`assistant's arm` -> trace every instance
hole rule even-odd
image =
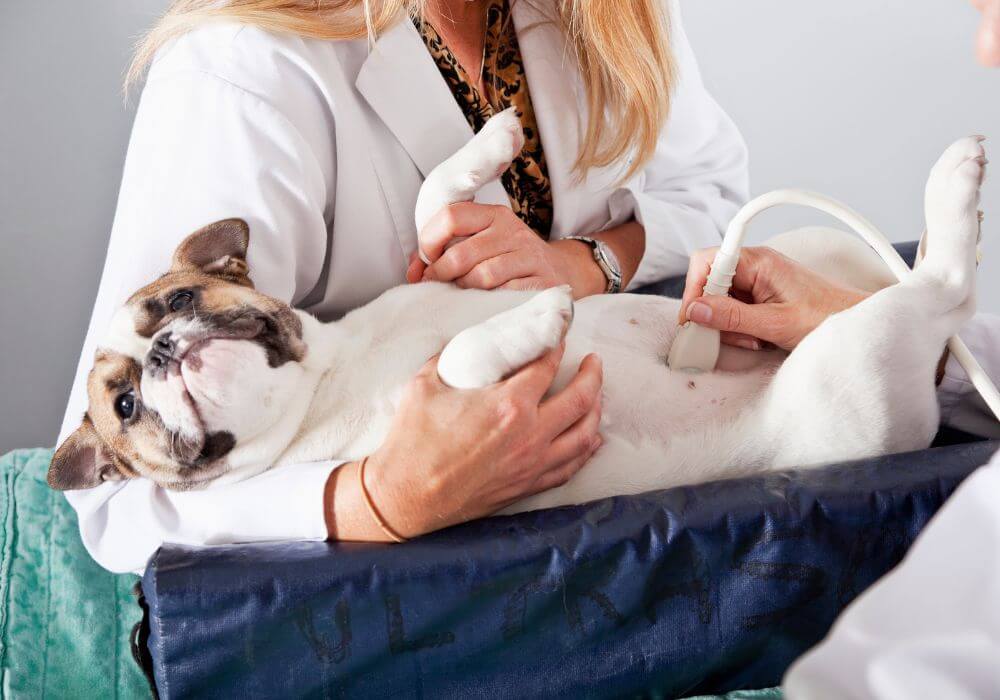
[[[623,222],[634,217],[645,229],[644,252],[629,289],[687,271],[690,253],[705,247],[718,245],[725,227],[748,197],[748,170],[746,146],[736,126],[707,90],[702,80],[697,62],[682,25],[679,3],[670,0],[668,7],[671,24],[671,46],[676,60],[677,70],[670,115],[658,141],[653,159],[645,168],[638,184],[625,187],[613,194],[610,202],[613,220]]]
[[[231,39],[223,26],[185,36],[154,64],[139,105],[126,160],[117,209],[103,275],[59,440],[78,426],[86,406],[85,379],[112,313],[131,293],[168,269],[171,253],[184,236],[207,223],[232,216],[247,220],[252,235],[249,257],[252,280],[262,292],[294,304],[310,292],[319,278],[329,233],[324,214],[333,189],[332,124],[324,128],[319,108],[306,99],[296,101],[290,85],[280,96],[294,109],[280,109],[223,71],[215,72],[199,64],[199,51],[216,50]],[[113,571],[140,570],[161,543],[211,544],[285,538],[320,539],[327,535],[322,502],[324,486],[336,462],[286,466],[238,484],[196,492],[167,491],[145,480],[106,483],[99,487],[66,494],[78,514],[83,541],[96,562]]]

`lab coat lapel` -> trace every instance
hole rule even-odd
[[[592,168],[581,182],[576,179],[573,166],[578,153],[582,131],[588,117],[585,93],[575,59],[561,32],[534,0],[513,0],[512,15],[542,145],[547,163],[553,202],[552,238],[591,233],[611,224],[608,203],[609,190],[614,190],[618,172],[616,168]]]
[[[473,131],[412,22],[406,17],[387,30],[375,43],[360,70],[355,83],[358,90],[412,159],[424,178],[439,164],[463,146],[473,136]],[[487,186],[475,199],[479,202],[510,205],[502,185],[497,181]]]
[[[511,11],[538,129],[547,164],[553,201],[553,219],[551,232],[553,239],[572,234],[580,201],[580,190],[573,181],[572,168],[578,149],[582,103],[580,96],[579,74],[562,34],[546,14],[529,0],[514,0]]]

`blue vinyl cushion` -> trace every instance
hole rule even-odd
[[[916,535],[964,477],[988,460],[998,442],[976,442],[799,472],[777,473],[470,523],[399,545],[308,543],[268,544],[200,549],[167,545],[156,554],[142,580],[152,619],[149,645],[162,697],[517,697],[601,697],[653,692],[670,697],[776,685],[788,664],[825,634],[840,609],[899,561]]]
[[[780,473],[605,500],[586,505],[472,522],[401,545],[294,543],[203,548],[165,546],[153,558],[142,582],[149,607],[151,659],[161,697],[572,698],[636,695],[671,697],[774,686],[790,663],[825,634],[838,613],[864,589],[899,562],[914,538],[963,478],[988,460],[1000,442],[973,442],[804,471]],[[675,278],[641,291],[679,297],[684,280]],[[900,252],[911,261],[917,245],[902,244]]]

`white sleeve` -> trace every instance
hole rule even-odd
[[[944,377],[938,389],[938,397],[941,410],[941,421],[945,424],[973,434],[996,439],[1000,437],[1000,423],[986,405],[955,358],[951,356],[946,363]],[[960,335],[992,381],[1000,387],[1000,316],[988,314],[976,314],[961,331]]]
[[[292,303],[303,299],[318,282],[328,243],[328,227],[324,214],[333,189],[333,157],[333,124],[323,134],[321,109],[302,90],[303,99],[279,108],[225,77],[188,66],[181,58],[192,51],[179,50],[154,64],[135,119],[104,271],[60,436],[60,442],[78,426],[87,404],[85,382],[97,346],[113,313],[131,293],[167,270],[172,252],[182,238],[203,225],[222,218],[241,217],[250,224],[251,242],[248,261],[255,286],[265,293]],[[78,515],[83,542],[96,562],[113,571],[140,571],[161,543],[212,544],[274,539],[318,539],[326,536],[322,504],[324,485],[335,462],[282,467],[238,484],[194,492],[167,491],[145,480],[107,483],[93,489],[66,493]],[[205,42],[205,35],[182,41]]]
[[[840,616],[827,638],[793,665],[784,680],[784,696],[789,700],[890,700],[898,698],[995,698],[1000,687],[1000,508],[996,507],[1000,486],[1000,455],[971,475],[957,490],[921,534],[902,563],[863,594]]]
[[[677,68],[677,82],[673,91],[670,115],[657,143],[655,153],[636,185],[623,188],[612,196],[613,217],[618,220],[630,206],[635,219],[645,228],[645,252],[629,289],[686,272],[690,254],[699,249],[719,244],[725,227],[748,197],[748,158],[745,143],[735,125],[704,86],[696,60],[683,28],[678,2],[669,2],[672,45]]]

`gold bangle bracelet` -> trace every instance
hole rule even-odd
[[[360,489],[367,508],[372,518],[386,535],[393,541],[398,543],[405,542],[406,538],[397,533],[384,519],[376,508],[366,487],[364,479],[364,472],[369,457],[365,456],[361,461],[358,470],[358,477]]]

